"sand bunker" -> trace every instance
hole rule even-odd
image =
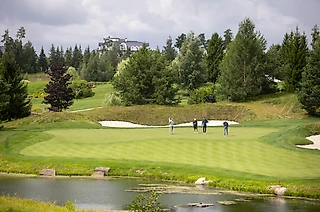
[[[154,127],[155,128],[164,127],[168,127],[168,125],[162,126],[152,126],[136,124],[130,122],[116,121],[100,121],[102,122],[98,122],[103,126],[107,127],[126,128],[150,128]],[[209,120],[209,124],[208,122],[207,126],[223,126],[223,120]],[[188,126],[193,127],[192,122],[187,123],[177,124],[173,125],[176,127],[183,127]],[[238,124],[237,122],[229,121],[228,120],[229,125],[233,125]],[[198,126],[201,126],[201,121],[198,121]]]
[[[313,142],[313,144],[305,145],[296,145],[297,147],[311,149],[315,149],[320,150],[320,135],[312,135],[314,136],[310,136],[305,139],[307,139]]]

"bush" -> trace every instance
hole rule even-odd
[[[122,105],[123,105],[123,104],[120,97],[116,94],[117,93],[112,92],[111,93],[106,95],[106,97],[105,104],[109,106]]]
[[[83,80],[75,80],[74,82],[73,80],[69,87],[73,90],[74,98],[77,99],[85,98],[94,96],[94,92],[92,91],[92,87],[89,85],[87,81]]]
[[[214,93],[215,85],[210,85],[202,87],[201,87],[192,91],[188,99],[188,104],[196,104],[208,102],[212,102],[210,103],[216,102],[216,100],[214,96]]]
[[[39,89],[37,90],[32,93],[32,97],[37,98],[43,97],[47,95],[47,93],[43,90],[45,89]]]
[[[140,195],[136,197],[136,199],[132,201],[132,202],[128,207],[129,211],[138,212],[162,212],[166,211],[159,206],[160,204],[157,202],[159,197],[160,197],[160,194],[155,191],[152,191],[149,197],[150,198],[145,197],[144,195]]]

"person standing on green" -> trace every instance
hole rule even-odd
[[[194,119],[193,123],[194,133],[198,134],[198,123],[196,119]]]
[[[169,118],[169,124],[170,134],[173,134],[174,121],[173,118]]]
[[[203,118],[202,123],[202,125],[203,133],[206,134],[207,124],[209,121],[205,118]]]
[[[224,136],[228,136],[228,122],[226,121],[223,122],[224,130]]]

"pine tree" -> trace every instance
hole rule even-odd
[[[83,63],[88,64],[89,58],[90,60],[90,55],[91,53],[89,45],[85,50],[83,56]]]
[[[176,55],[176,50],[175,50],[173,45],[172,38],[170,35],[168,39],[167,38],[166,46],[163,47],[164,49],[162,53],[164,54],[166,59],[171,62],[172,61],[175,59]]]
[[[67,66],[69,67],[73,65],[72,57],[72,53],[73,53],[71,46],[69,49],[68,47],[64,55],[65,59],[66,65]]]
[[[228,46],[231,42],[233,38],[233,34],[231,30],[232,29],[228,29],[224,31],[224,49],[227,49]]]
[[[302,108],[306,110],[310,115],[320,115],[320,41],[319,36],[313,44],[313,49],[310,53],[310,55],[308,59],[307,60],[307,64],[302,74],[302,78],[300,86],[300,89],[297,96],[299,101],[302,105]]]
[[[79,70],[80,65],[82,61],[83,56],[82,53],[81,46],[77,47],[79,46],[77,45],[76,44],[73,50],[72,61],[72,66],[77,70]]]
[[[319,29],[317,25],[317,24],[313,27],[311,35],[312,37],[311,45],[314,50],[315,47],[315,42],[319,39],[320,35]]]
[[[260,33],[254,31],[255,27],[254,23],[249,19],[246,19],[240,23],[238,32],[234,40],[228,45],[228,49],[221,63],[221,74],[218,79],[219,86],[217,91],[218,97],[223,100],[229,98],[233,101],[245,100],[250,97],[259,95],[261,91],[263,81],[265,77],[263,72],[264,54],[266,43],[263,37]]]
[[[41,72],[46,72],[48,69],[48,63],[46,55],[44,51],[43,47],[41,47],[41,51],[39,55],[38,64],[39,67]]]
[[[31,42],[29,40],[23,47],[23,57],[24,63],[22,67],[21,67],[23,72],[26,73],[35,73],[40,72],[40,69],[38,65],[38,57],[34,48]]]
[[[303,69],[306,65],[306,61],[308,53],[307,40],[306,35],[299,32],[298,26],[295,31],[289,34],[285,34],[281,50],[281,56],[284,61],[285,65],[285,86],[287,91],[292,92],[296,91],[299,87],[302,76]]]
[[[9,105],[10,96],[8,94],[10,86],[2,80],[0,76],[0,121],[6,119],[2,116],[7,113],[6,112],[6,111]],[[1,65],[1,59],[0,61],[0,67]]]
[[[176,38],[176,42],[174,46],[180,50],[180,49],[182,46],[182,45],[186,39],[186,34],[183,33]]]
[[[49,82],[44,90],[48,95],[44,97],[44,99],[43,103],[46,104],[50,104],[49,110],[52,111],[56,112],[60,112],[64,109],[66,109],[73,104],[73,92],[71,88],[69,87],[71,75],[66,73],[67,71],[66,67],[62,66],[60,61],[60,63],[54,64],[52,66],[49,73],[50,77],[50,81]]]
[[[14,54],[11,52],[5,52],[2,59],[0,70],[0,77],[3,81],[3,85],[10,86],[6,93],[9,97],[9,101],[5,104],[6,106],[1,116],[1,119],[10,121],[14,119],[21,118],[28,116],[31,112],[31,105],[30,100],[27,99],[28,92],[27,89],[27,84],[24,83],[21,71],[19,67],[16,63],[14,58]]]
[[[285,80],[284,79],[285,75],[284,71],[285,72],[284,62],[281,56],[281,45],[277,44],[272,44],[274,45],[271,45],[266,54],[266,67],[265,74],[266,74],[273,79]]]
[[[219,67],[224,55],[224,43],[221,37],[216,33],[215,33],[210,37],[212,38],[208,41],[207,52],[205,59],[208,73],[208,81],[211,82],[216,83],[220,71]]]

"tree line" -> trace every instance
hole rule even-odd
[[[298,27],[285,35],[281,44],[273,44],[267,50],[267,42],[262,33],[257,31],[252,20],[245,18],[239,25],[238,31],[235,36],[230,29],[225,30],[222,37],[215,31],[208,40],[203,33],[198,35],[191,31],[186,34],[182,33],[174,41],[170,35],[162,49],[158,48],[154,50],[144,46],[136,52],[124,51],[120,49],[120,44],[116,42],[111,42],[110,37],[105,38],[101,50],[91,50],[89,46],[83,51],[81,46],[76,45],[65,50],[61,47],[51,46],[48,58],[42,47],[38,57],[31,42],[22,43],[27,33],[22,26],[18,31],[15,39],[11,38],[7,29],[2,37],[2,41],[5,45],[5,54],[0,52],[1,64],[0,84],[2,89],[0,95],[7,95],[13,83],[9,79],[17,80],[15,87],[20,87],[22,100],[27,96],[23,93],[26,89],[20,81],[23,74],[28,73],[46,72],[51,73],[65,67],[73,67],[81,80],[106,82],[111,81],[116,91],[113,97],[118,99],[120,103],[127,105],[140,104],[154,104],[171,105],[178,104],[180,100],[178,93],[184,92],[189,98],[189,103],[198,103],[206,101],[208,96],[212,97],[214,101],[245,101],[258,95],[280,91],[275,80],[281,81],[285,92],[296,92],[299,100],[309,113],[315,115],[319,113],[320,101],[319,74],[319,30],[316,24],[312,30],[312,40],[309,49],[307,41],[307,37],[304,32],[300,32]],[[5,76],[14,65],[18,69],[20,78]],[[9,107],[11,97],[1,97],[0,108]],[[30,110],[30,101],[24,100],[22,105],[26,110]],[[19,117],[13,116],[0,119],[7,120]]]

